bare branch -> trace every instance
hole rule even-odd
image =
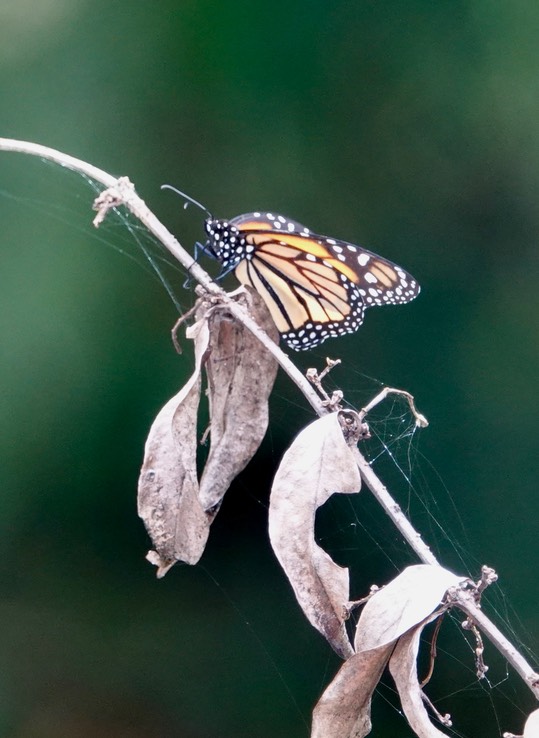
[[[97,225],[102,221],[109,209],[122,204],[145,225],[148,229],[209,293],[223,303],[234,317],[243,323],[258,339],[274,357],[303,394],[320,417],[329,412],[307,380],[285,354],[258,326],[246,309],[236,303],[220,288],[147,207],[126,177],[117,178],[90,164],[53,149],[33,143],[4,138],[0,138],[0,151],[18,152],[41,157],[100,182],[108,189],[96,199]],[[493,643],[524,680],[535,696],[539,699],[539,676],[521,655],[482,611],[476,601],[476,593],[458,588],[453,595],[453,604],[463,610],[473,622]],[[359,470],[365,483],[422,562],[439,565],[435,557],[362,455],[356,447],[354,452]],[[407,398],[418,426],[425,427],[427,421],[415,408],[412,396],[403,391],[386,388],[362,410],[363,416],[390,393],[399,394]]]

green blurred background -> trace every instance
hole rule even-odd
[[[203,0],[116,3],[81,0],[3,0],[0,4],[0,134],[50,145],[135,181],[138,191],[188,248],[202,235],[202,214],[158,187],[168,181],[203,201],[218,216],[231,216],[259,208],[280,211],[320,232],[358,242],[406,266],[424,287],[419,299],[407,307],[370,311],[360,332],[298,358],[299,366],[322,365],[326,353],[345,361],[332,378],[360,406],[383,382],[410,390],[431,422],[429,429],[390,446],[404,477],[374,438],[369,453],[380,458],[376,468],[444,561],[458,571],[490,563],[503,578],[491,604],[516,630],[514,637],[537,651],[537,377],[539,185],[539,5],[531,0],[451,2],[210,2]],[[324,642],[304,620],[269,548],[265,526],[269,481],[284,447],[311,414],[287,380],[280,378],[272,403],[272,427],[258,456],[228,495],[199,567],[177,567],[159,583],[144,557],[149,544],[136,512],[136,480],[151,419],[190,372],[191,358],[174,354],[168,332],[178,313],[161,285],[118,249],[144,264],[136,240],[153,248],[145,234],[112,219],[98,235],[90,227],[92,188],[71,173],[22,155],[0,152],[0,274],[2,483],[0,641],[0,735],[12,738],[174,738],[308,736],[309,712],[339,664]],[[457,735],[496,736],[506,729],[518,733],[533,699],[489,648],[492,689],[476,685],[471,652],[453,629],[430,693],[453,716]],[[339,500],[324,511],[321,534],[337,559],[353,568],[355,596],[414,560],[366,494],[354,500]],[[410,735],[392,700],[389,681],[375,701],[375,736]],[[399,432],[398,408],[388,405],[375,422],[387,443]],[[181,273],[167,272],[182,307],[193,304]],[[464,545],[463,560],[451,542]]]

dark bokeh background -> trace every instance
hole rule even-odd
[[[333,379],[359,404],[377,389],[364,375],[412,391],[432,426],[395,450],[406,471],[411,449],[416,488],[433,495],[428,508],[469,554],[462,564],[384,455],[379,470],[404,506],[411,495],[413,517],[443,559],[456,568],[488,563],[498,568],[504,589],[492,601],[532,649],[537,647],[537,441],[539,158],[539,6],[531,0],[494,2],[227,2],[106,3],[102,0],[25,0],[0,6],[0,135],[45,143],[132,179],[149,204],[188,247],[201,235],[201,215],[158,187],[170,181],[203,201],[220,216],[268,207],[304,222],[317,231],[363,243],[406,266],[424,286],[421,298],[408,307],[370,311],[361,332],[299,359],[302,367],[321,362],[327,352],[346,360]],[[176,312],[162,285],[96,237],[89,225],[92,190],[72,174],[17,154],[0,153],[1,470],[0,735],[12,738],[174,738],[306,736],[311,707],[339,664],[320,637],[303,621],[268,546],[265,524],[268,479],[291,436],[311,415],[284,378],[272,402],[272,428],[258,457],[231,492],[215,524],[208,550],[198,568],[178,567],[158,583],[144,557],[149,542],[136,515],[135,491],[145,435],[154,414],[189,373],[190,359],[174,355],[168,336]],[[490,651],[493,692],[480,690],[471,672],[455,675],[451,657],[440,663],[435,692],[463,735],[495,735],[506,729],[518,733],[532,699]],[[324,522],[338,558],[352,567],[358,595],[412,559],[366,496],[349,507],[336,504]],[[375,702],[376,736],[408,734],[386,688]],[[136,255],[135,234],[111,221],[100,235],[103,241]],[[185,308],[192,303],[178,274],[173,288]],[[452,655],[463,644],[454,631],[446,645]],[[462,657],[471,670],[473,657],[464,647]]]

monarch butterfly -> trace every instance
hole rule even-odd
[[[204,209],[208,215],[204,225],[208,240],[205,249],[219,261],[225,271],[234,270],[239,281],[254,288],[265,301],[283,340],[294,350],[307,350],[319,345],[328,338],[355,332],[362,323],[365,309],[376,305],[408,303],[420,293],[420,287],[413,277],[397,265],[357,245],[313,233],[303,225],[278,214],[257,212],[242,215],[229,219],[215,219],[199,202],[186,198]]]

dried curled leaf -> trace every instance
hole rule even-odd
[[[360,430],[359,418],[353,412],[339,412],[324,417],[313,422],[298,435],[284,456],[275,477],[271,494],[269,514],[269,534],[274,551],[294,590],[297,600],[311,624],[323,634],[334,649],[343,658],[349,658],[353,652],[345,627],[349,597],[349,580],[348,569],[340,567],[314,541],[315,511],[334,493],[357,493],[362,483],[352,452],[343,435],[343,426],[351,436],[350,446],[358,440],[356,434],[350,433],[350,425],[357,424],[357,434]]]
[[[341,667],[337,675],[324,692],[314,710],[311,738],[363,738],[371,732],[371,699],[393,649],[391,644],[372,650],[352,655]]]
[[[204,320],[193,326],[192,335],[195,340],[195,371],[184,387],[161,410],[153,423],[146,443],[144,459],[139,479],[138,498],[138,514],[143,520],[156,550],[147,554],[150,561],[158,566],[157,576],[162,577],[177,560],[192,564],[197,563],[203,553],[209,533],[210,520],[200,504],[198,493],[199,489],[196,469],[197,415],[200,396],[201,366],[209,344],[209,332],[207,324]]]
[[[197,312],[197,323],[187,330],[187,337],[195,340],[195,371],[182,390],[165,405],[152,425],[146,445],[144,461],[139,480],[138,508],[155,548],[146,557],[158,567],[157,576],[162,577],[176,561],[194,564],[198,562],[205,548],[211,524],[223,496],[234,477],[243,469],[259,446],[268,425],[268,399],[277,373],[277,363],[257,339],[242,325],[238,323],[218,305],[201,299]],[[197,474],[197,420],[200,397],[202,367],[207,369],[211,420],[211,448],[199,488]],[[277,340],[278,335],[267,308],[258,295],[242,290],[236,299],[248,306],[252,316]]]
[[[207,374],[211,424],[210,441],[210,451],[200,483],[200,498],[203,508],[210,511],[218,505],[234,478],[243,470],[258,448],[266,432],[268,423],[268,401],[277,373],[278,365],[275,359],[253,335],[249,330],[222,311],[215,311],[210,318],[210,350],[205,366]],[[237,297],[238,302],[245,304],[259,325],[277,342],[279,335],[265,304],[256,292],[243,290]]]
[[[400,694],[404,711],[412,727],[420,738],[437,738],[444,735],[432,725],[423,705],[415,667],[420,633],[427,622],[436,617],[433,613],[443,601],[446,590],[466,580],[440,567],[425,565],[410,566],[370,599],[365,606],[358,623],[355,643],[357,652],[347,660],[321,697],[314,711],[311,738],[363,738],[371,731],[370,704],[372,695],[386,664],[391,655],[391,669]]]
[[[440,605],[447,590],[465,580],[465,577],[458,576],[441,567],[422,564],[408,567],[387,585],[371,597],[364,607],[356,628],[355,647],[357,652],[369,650],[393,642],[409,629],[423,621]]]
[[[539,738],[539,708],[530,714],[525,724],[523,735],[523,738]]]

